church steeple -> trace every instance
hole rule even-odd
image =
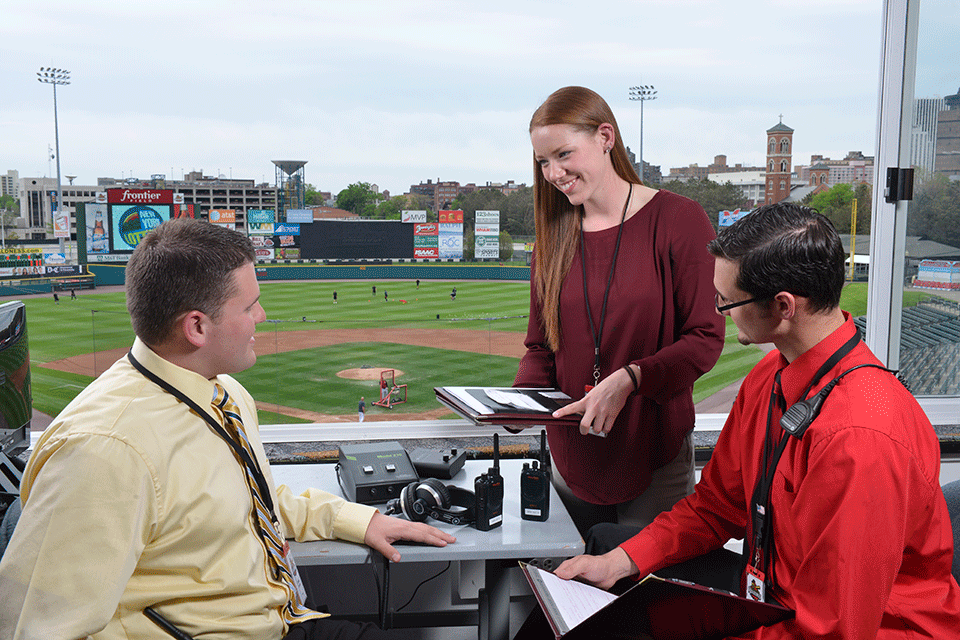
[[[781,113],[779,123],[766,131],[767,152],[766,157],[766,185],[764,204],[770,204],[780,202],[789,196],[791,188],[792,158],[792,138],[794,130],[782,123],[783,116]]]

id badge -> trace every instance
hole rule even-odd
[[[290,571],[293,581],[293,585],[298,601],[302,606],[306,601],[306,591],[291,551],[288,542],[284,539],[283,554],[284,562]]]
[[[748,565],[745,570],[746,598],[760,602],[765,602],[765,591],[764,574],[752,565]]]

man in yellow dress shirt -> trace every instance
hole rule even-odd
[[[169,638],[166,632],[144,612],[155,612],[190,636],[206,638],[393,638],[372,626],[320,618],[313,612],[292,621],[284,611],[296,597],[295,580],[284,580],[268,550],[262,521],[252,514],[257,485],[264,489],[283,537],[300,541],[333,538],[367,544],[395,562],[401,558],[392,543],[403,539],[442,547],[455,539],[433,527],[383,515],[376,510],[315,489],[294,496],[286,486],[275,486],[258,432],[254,399],[230,375],[254,365],[254,326],[265,319],[253,264],[255,252],[248,238],[232,230],[189,219],[175,219],[150,232],[133,254],[126,270],[127,303],[136,337],[129,356],[120,359],[72,401],[44,432],[29,461],[21,483],[22,514],[0,566],[0,639]],[[225,391],[236,405],[252,465],[201,416],[201,411],[227,421],[211,404],[216,393]],[[256,485],[246,470],[255,468],[261,484]]]

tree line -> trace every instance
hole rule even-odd
[[[907,235],[915,236],[960,248],[960,183],[940,174],[926,174],[918,170],[913,199],[908,208]],[[525,186],[507,194],[493,188],[483,188],[459,195],[449,208],[463,211],[465,233],[472,233],[475,211],[480,210],[498,210],[501,216],[500,229],[513,238],[534,239],[533,188]],[[801,203],[817,210],[830,219],[840,234],[870,235],[873,187],[865,182],[856,185],[838,184],[823,192],[805,197]],[[336,196],[336,206],[369,219],[400,219],[402,210],[425,210],[429,221],[437,221],[437,214],[429,197],[421,195],[403,195],[386,198],[372,190],[370,183],[360,182],[349,185]],[[695,200],[703,207],[712,225],[717,229],[720,211],[746,210],[749,205],[740,188],[730,182],[720,183],[706,179],[684,181],[673,181],[652,185]],[[853,200],[857,201],[856,228],[851,229]],[[320,205],[318,193],[308,186],[307,203],[314,197]],[[472,251],[472,234],[469,244]]]

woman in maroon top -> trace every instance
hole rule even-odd
[[[701,206],[692,200],[643,186],[630,163],[611,109],[599,95],[580,86],[557,90],[535,111],[529,127],[535,162],[534,188],[536,232],[535,260],[531,273],[531,311],[525,347],[515,386],[558,386],[577,401],[557,414],[583,413],[580,429],[547,427],[557,489],[582,533],[597,522],[618,522],[643,526],[692,491],[694,475],[691,431],[694,425],[693,382],[716,363],[722,349],[724,325],[713,304],[713,260],[705,245],[716,236]]]

